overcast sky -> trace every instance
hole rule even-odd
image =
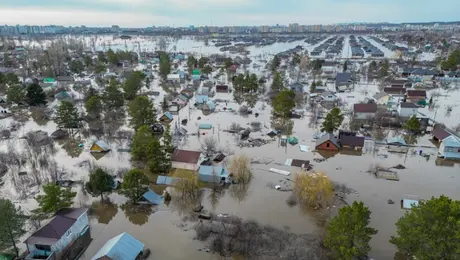
[[[428,0],[0,0],[0,24],[23,24],[46,25],[52,24],[69,25],[105,26],[114,24],[127,27],[142,27],[156,25],[182,26],[195,25],[266,25],[295,23],[304,24],[327,24],[351,22],[412,22],[451,21],[460,20],[460,0],[440,0],[436,1]]]

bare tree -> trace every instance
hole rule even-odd
[[[214,137],[210,136],[209,136],[205,138],[204,139],[201,143],[201,149],[204,154],[205,152],[205,156],[208,158],[212,157],[217,151],[217,141]]]

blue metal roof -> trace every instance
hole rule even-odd
[[[450,135],[452,136],[450,136],[446,138],[442,141],[446,147],[451,147],[460,148],[460,140],[454,136]]]
[[[135,260],[138,255],[143,251],[144,244],[139,241],[129,234],[125,232],[107,241],[107,242],[96,254],[91,260],[95,260],[105,256],[109,257],[112,259]]]
[[[199,129],[212,129],[212,125],[211,124],[201,123],[203,124],[199,124]]]
[[[158,176],[157,179],[156,184],[159,185],[173,185],[182,179],[180,178],[178,178],[166,176]]]
[[[210,110],[214,110],[216,105],[215,104],[214,102],[210,100],[211,101],[209,101],[206,103]]]
[[[197,95],[196,98],[196,103],[202,104],[208,102],[209,98],[207,95]]]
[[[167,110],[164,114],[168,119],[172,120],[173,119],[173,115],[169,112]]]
[[[199,178],[201,181],[208,182],[220,182],[221,178],[226,178],[226,179],[230,176],[230,172],[226,169],[221,166],[209,166],[201,165],[199,169]]]
[[[104,150],[102,151],[108,151],[112,149],[104,142],[105,141],[100,140],[95,143],[95,144],[101,148]]]
[[[162,196],[159,195],[154,192],[150,189],[149,189],[142,197],[151,203],[155,205],[157,205],[161,204],[162,200],[163,200]]]

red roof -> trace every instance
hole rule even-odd
[[[377,110],[377,104],[373,103],[364,103],[360,104],[354,104],[354,112],[357,113],[375,113]]]
[[[410,97],[425,97],[426,99],[427,93],[426,95],[426,90],[407,90],[407,96]]]
[[[172,155],[171,160],[171,161],[175,162],[188,163],[193,164],[197,164],[199,160],[201,153],[202,152],[195,151],[181,150],[177,149],[177,151],[176,149]]]

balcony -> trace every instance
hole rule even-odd
[[[55,255],[53,252],[44,250],[34,250],[24,259],[29,260],[36,259],[49,260],[53,260],[55,259]]]

